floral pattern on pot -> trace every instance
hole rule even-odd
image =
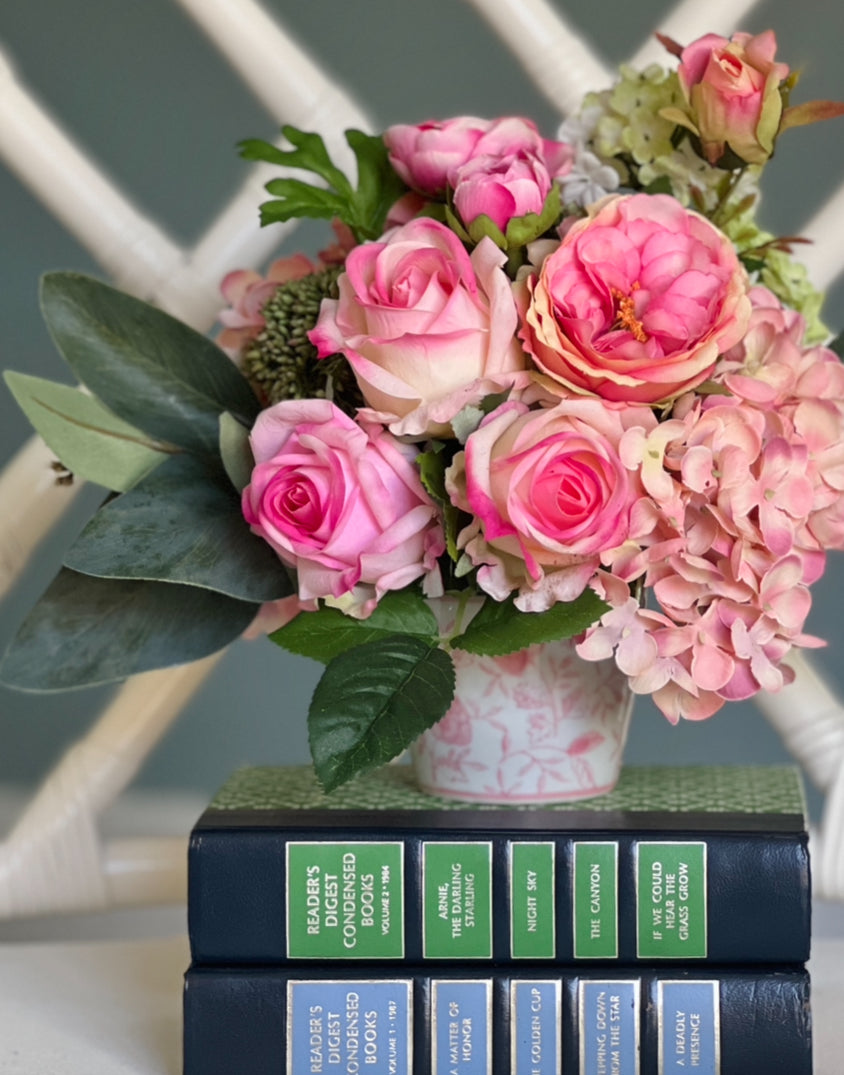
[[[478,657],[458,650],[453,654],[457,678],[455,701],[445,717],[416,741],[411,750],[419,786],[430,794],[488,803],[540,803],[586,798],[612,790],[618,778],[633,698],[625,678],[611,662],[590,663],[579,658],[570,639],[540,645],[503,657]]]

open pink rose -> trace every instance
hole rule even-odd
[[[741,339],[750,314],[746,275],[730,241],[701,215],[685,209],[670,195],[612,196],[592,207],[591,215],[570,227],[557,250],[546,258],[538,274],[525,282],[522,339],[539,367],[567,390],[593,394],[615,401],[663,403],[700,384],[712,374],[719,355]]]
[[[367,616],[385,592],[402,588],[425,574],[436,580],[437,558],[445,549],[438,511],[424,490],[413,462],[414,454],[380,427],[361,427],[326,400],[291,400],[276,405],[260,413],[250,437],[255,463],[250,483],[243,492],[242,508],[245,519],[297,573],[300,600],[348,598],[343,610]]]
[[[309,335],[321,358],[341,351],[349,360],[373,418],[390,424],[392,432],[411,435],[448,432],[448,423],[463,406],[513,384],[527,362],[515,336],[518,318],[510,283],[502,267],[505,257],[488,238],[479,243],[470,257],[453,231],[432,219],[419,218],[389,233],[382,241],[360,245],[348,255],[345,273],[338,279],[339,300],[323,300],[318,323]]]
[[[472,159],[482,157],[499,159],[525,152],[541,160],[552,177],[564,174],[571,166],[572,150],[563,143],[543,139],[532,121],[518,117],[507,117],[491,120],[468,116],[442,121],[429,121],[416,125],[396,125],[385,131],[384,138],[393,168],[409,186],[428,196],[442,197],[448,187],[453,187],[455,172]]]
[[[530,411],[522,402],[507,402],[491,413],[471,436],[446,475],[451,500],[475,517],[458,539],[473,563],[480,566],[477,582],[497,600],[503,600],[514,590],[520,591],[515,604],[524,611],[543,611],[557,601],[571,601],[581,593],[601,564],[602,556],[628,539],[631,509],[644,494],[636,474],[628,470],[619,459],[619,444],[626,430],[637,425],[651,430],[657,423],[651,409],[644,407],[611,408],[594,399],[569,399],[552,408]]]
[[[713,165],[720,160],[727,146],[742,160],[750,164],[763,164],[772,154],[783,111],[783,105],[779,87],[789,74],[788,65],[775,62],[776,38],[771,30],[755,36],[745,33],[735,33],[729,40],[714,34],[705,35],[682,50],[678,77],[689,107],[691,120],[700,137],[705,156]]]

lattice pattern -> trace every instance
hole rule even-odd
[[[76,745],[49,776],[0,850],[0,916],[107,906],[113,903],[168,899],[183,890],[183,845],[179,844],[120,846],[121,872],[113,868],[117,849],[102,845],[97,832],[97,814],[124,788],[154,745],[217,661],[210,659],[186,669],[151,673],[130,682],[119,693],[84,741]],[[260,265],[279,241],[279,231],[262,232],[254,227],[254,212],[266,176],[259,166],[192,249],[183,249],[141,214],[85,156],[20,84],[0,55],[0,152],[8,165],[121,287],[151,300],[202,330],[209,328],[218,305],[218,281],[233,266]],[[178,0],[278,120],[323,132],[339,159],[346,150],[337,133],[350,126],[368,128],[366,116],[252,0]],[[844,712],[807,663],[801,658],[797,683],[779,696],[763,700],[765,711],[814,781],[829,794],[822,842],[815,845],[815,887],[823,894],[844,898]],[[584,91],[608,82],[608,67],[546,0],[471,0],[473,6],[512,51],[533,81],[561,116],[576,104]],[[0,503],[11,506],[0,519],[0,598],[21,574],[29,555],[73,500],[76,488],[47,484],[44,446],[33,438],[0,474]],[[663,31],[685,41],[715,26],[726,34],[753,8],[752,0],[684,0],[661,21]],[[805,259],[817,284],[827,286],[843,268],[837,236],[844,213],[844,185],[802,231],[817,241]],[[648,40],[632,59],[638,64],[661,58],[657,45]]]

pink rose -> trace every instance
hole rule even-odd
[[[591,215],[570,227],[557,250],[545,259],[538,276],[530,276],[525,284],[522,338],[538,366],[566,389],[579,393],[593,393],[609,400],[650,403],[665,403],[712,376],[718,356],[741,339],[750,314],[746,276],[731,242],[709,222],[667,195],[611,196],[592,207]]]
[[[536,156],[520,153],[498,159],[487,157],[476,157],[458,169],[454,176],[454,204],[464,224],[468,225],[482,214],[488,216],[503,234],[510,219],[530,213],[540,214],[552,185],[552,180],[543,162]]]
[[[255,461],[251,481],[242,494],[242,513],[254,532],[265,538],[284,562],[297,570],[299,597],[303,602],[318,598],[346,599],[343,610],[367,616],[385,591],[400,589],[426,574],[436,583],[437,562],[445,547],[437,510],[423,488],[413,462],[415,451],[402,445],[379,427],[361,427],[326,400],[283,401],[259,414],[250,438]]]
[[[776,38],[771,30],[755,36],[745,33],[735,33],[730,40],[709,33],[683,49],[677,75],[690,109],[690,117],[700,137],[705,157],[713,164],[719,162],[727,146],[742,160],[750,164],[762,164],[771,156],[783,113],[783,105],[779,87],[789,74],[788,65],[775,62]]]
[[[479,566],[478,583],[497,600],[503,600],[514,590],[520,590],[515,604],[524,611],[543,611],[558,601],[571,601],[581,593],[601,564],[602,555],[625,542],[628,536],[632,506],[644,495],[638,477],[624,466],[619,457],[619,444],[626,429],[636,426],[652,429],[657,423],[651,409],[644,407],[614,408],[592,399],[569,399],[552,408],[531,411],[521,402],[508,402],[492,412],[468,439],[466,446],[447,473],[447,484],[452,501],[475,517],[458,539],[473,563]]]
[[[540,159],[552,177],[564,174],[571,166],[572,152],[568,145],[542,138],[531,120],[514,117],[489,120],[472,117],[459,117],[444,121],[430,121],[417,125],[396,125],[385,131],[384,138],[393,168],[408,185],[428,196],[442,197],[449,186],[453,187],[455,172],[470,160],[483,156],[500,159],[525,152]]]
[[[366,416],[389,424],[394,433],[413,435],[448,432],[450,419],[464,406],[516,382],[527,361],[515,337],[518,318],[510,283],[502,268],[505,256],[488,238],[480,242],[470,257],[453,231],[431,219],[419,218],[389,233],[382,241],[360,245],[348,255],[345,273],[338,279],[339,300],[323,300],[318,323],[309,335],[321,358],[342,351],[352,366],[366,402],[374,410]]]

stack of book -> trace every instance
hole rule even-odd
[[[192,833],[189,863],[189,922],[192,964],[185,977],[184,1075],[669,1075],[811,1075],[811,1026],[806,962],[810,943],[809,859],[802,789],[796,770],[778,767],[627,768],[615,792],[586,802],[539,808],[476,807],[427,796],[415,789],[408,769],[394,765],[325,796],[307,767],[247,769],[233,775],[202,816]]]

